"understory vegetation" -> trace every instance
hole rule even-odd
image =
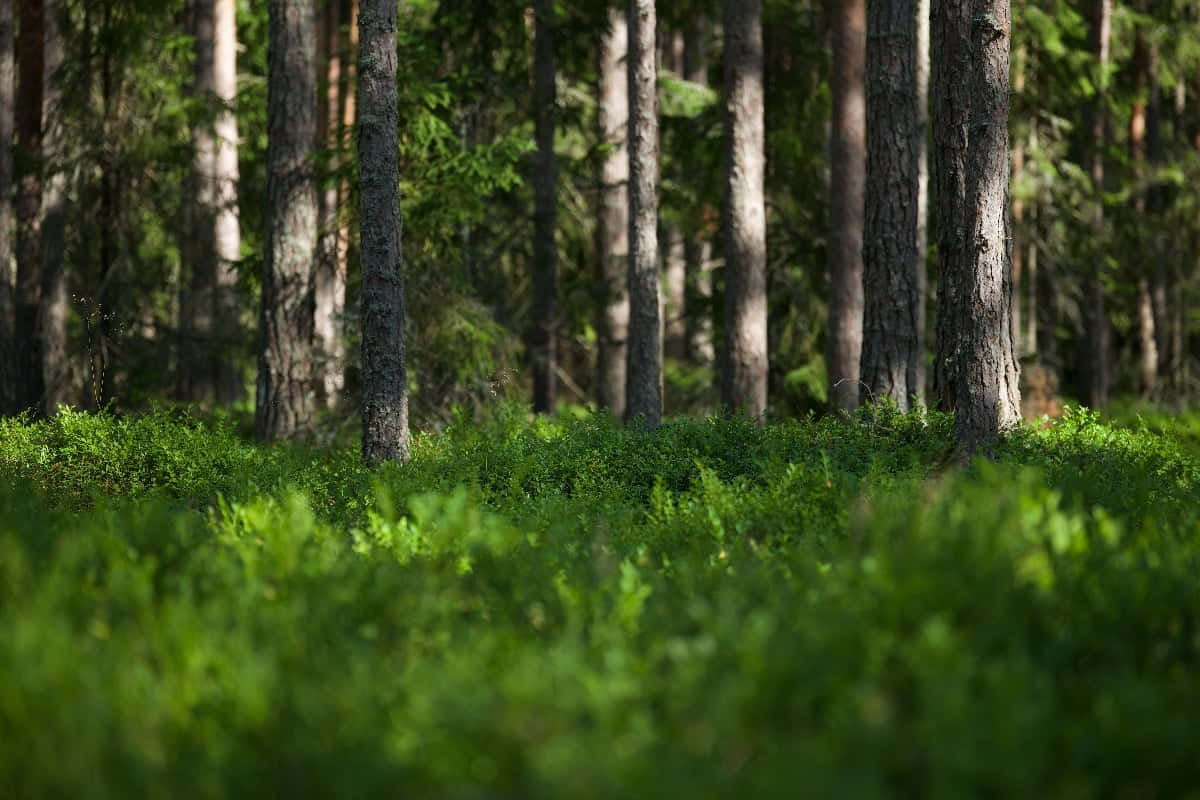
[[[654,431],[620,427],[599,414],[532,422],[521,409],[502,407],[483,423],[459,418],[442,433],[417,436],[411,463],[366,470],[356,450],[251,446],[227,426],[175,412],[125,418],[63,411],[49,422],[0,421],[0,780],[5,797],[721,797],[1182,797],[1200,784],[1194,737],[1200,708],[1200,474],[1193,420],[1161,434],[1131,412],[1119,427],[1075,409],[1054,424],[1023,428],[1002,444],[997,461],[958,466],[951,417],[866,409],[853,419],[813,418],[757,427],[746,419],[675,420]]]

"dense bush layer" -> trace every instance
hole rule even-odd
[[[412,464],[366,472],[354,453],[254,448],[223,429],[168,415],[122,419],[65,413],[49,424],[0,423],[0,786],[9,797],[245,796],[582,797],[647,796],[1179,796],[1200,784],[1194,742],[1200,706],[1200,466],[1170,436],[1105,426],[1084,412],[1010,438],[996,463],[956,468],[950,419],[872,413],[852,421],[808,420],[758,428],[743,420],[678,421],[652,433],[618,428],[601,417],[531,423],[514,411],[483,427],[460,423],[443,435],[417,438]]]

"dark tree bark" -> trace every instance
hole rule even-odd
[[[405,307],[401,244],[401,223],[398,156],[397,33],[397,6],[394,0],[364,0],[360,18],[361,46],[358,69],[361,102],[359,129],[361,258],[363,275],[362,303],[363,459],[368,465],[390,460],[407,461],[409,454],[408,409],[405,337]]]
[[[14,251],[13,184],[12,146],[0,146],[0,415],[11,410],[15,394],[12,339],[14,330],[14,291],[12,267]],[[14,52],[15,46],[15,19],[13,2],[0,2],[0,142],[14,142],[15,76]]]
[[[1089,156],[1095,207],[1093,219],[1094,242],[1104,241],[1105,222],[1103,204],[1104,162],[1107,122],[1106,75],[1109,62],[1112,0],[1091,0],[1090,46],[1097,60],[1096,90],[1091,107],[1087,111],[1091,137]],[[1102,256],[1098,252],[1096,266],[1085,278],[1085,356],[1081,375],[1083,379],[1080,395],[1084,404],[1091,408],[1101,408],[1107,404],[1111,380],[1111,325],[1106,308],[1107,298],[1102,279],[1104,269]]]
[[[43,392],[42,413],[49,417],[55,413],[59,404],[67,404],[70,398],[70,374],[67,347],[67,280],[65,260],[65,229],[66,175],[62,164],[64,140],[62,120],[62,77],[63,47],[59,0],[44,0],[43,123],[42,152],[43,167],[42,230],[42,285],[39,299],[38,326]]]
[[[760,417],[766,412],[768,356],[767,345],[766,232],[764,189],[765,157],[763,66],[761,0],[726,0],[724,23],[725,49],[725,142],[726,194],[724,236],[726,271],[725,318],[725,369],[722,385],[722,403],[730,410],[740,410],[752,417]]]
[[[1008,116],[1009,112],[1009,55],[1011,35],[1011,12],[1009,0],[975,0],[972,11],[970,92],[971,100],[970,130],[971,134],[967,167],[967,220],[969,236],[963,299],[965,328],[961,331],[963,359],[956,368],[959,379],[956,414],[956,437],[967,453],[982,450],[990,455],[1001,433],[1020,422],[1019,367],[1016,359],[1011,314],[1012,301],[1009,245],[1007,235],[1009,188]]]
[[[958,379],[956,368],[962,359],[959,332],[965,323],[958,319],[966,289],[959,284],[964,275],[961,265],[966,255],[967,240],[966,199],[966,168],[970,106],[971,45],[970,40],[971,3],[960,0],[931,0],[931,111],[933,136],[934,208],[938,249],[934,371],[933,380],[934,405],[942,411],[955,410]]]
[[[344,249],[339,241],[339,184],[329,176],[340,167],[341,127],[341,93],[343,56],[340,33],[341,23],[341,0],[325,0],[319,27],[319,64],[325,68],[325,94],[318,104],[318,130],[329,156],[327,160],[327,174],[322,176],[319,196],[319,241],[317,266],[314,278],[315,310],[314,331],[323,401],[331,409],[338,405],[344,385],[344,366],[345,356],[340,318],[344,312],[346,288],[346,266],[342,256]]]
[[[317,232],[317,204],[313,157],[316,138],[315,22],[312,0],[269,0],[268,107],[268,161],[265,251],[260,322],[255,431],[259,441],[290,437],[310,426],[313,409],[312,352],[314,303],[312,281]]]
[[[627,354],[626,415],[629,421],[641,416],[648,427],[660,425],[662,412],[662,354],[659,298],[657,222],[658,135],[656,53],[655,39],[656,17],[655,0],[630,0],[628,19],[628,75],[630,106],[628,133],[630,169],[630,244],[628,272],[630,304],[629,340]]]
[[[711,365],[714,358],[712,304],[711,254],[712,245],[698,208],[691,229],[685,232],[684,241],[685,330],[684,357],[693,364]],[[689,16],[684,36],[683,66],[685,79],[693,84],[708,85],[708,49],[711,32],[710,20],[703,13],[695,12]]]
[[[627,54],[627,18],[625,13],[613,7],[608,14],[608,27],[601,38],[600,51],[597,119],[601,141],[608,147],[600,165],[599,186],[599,209],[596,234],[601,300],[598,323],[599,337],[597,387],[597,403],[602,408],[608,408],[615,417],[623,419],[626,399],[627,343],[630,311],[628,288],[629,226],[629,154],[627,146],[629,103],[629,85],[625,61]]]
[[[920,396],[920,366],[923,356],[920,345],[920,256],[918,249],[919,159],[917,109],[917,25],[915,0],[875,0],[868,8],[866,67],[867,105],[867,152],[863,263],[864,312],[861,375],[862,389],[873,402],[893,401],[899,409],[907,411]]]
[[[20,79],[17,92],[17,148],[27,166],[20,175],[16,198],[16,282],[13,342],[15,395],[12,410],[39,412],[43,391],[39,340],[37,334],[37,319],[41,290],[41,252],[40,241],[42,189],[40,177],[42,124],[43,64],[43,5],[41,0],[20,0],[20,27],[17,44]]]
[[[863,225],[866,158],[866,97],[865,93],[866,37],[866,0],[830,0],[832,15],[832,122],[830,148],[829,343],[829,399],[831,411],[851,411],[859,405],[859,386],[863,333]]]
[[[557,391],[556,372],[557,293],[556,208],[556,165],[554,147],[555,132],[556,70],[554,47],[554,0],[536,0],[534,7],[535,30],[534,67],[535,136],[537,148],[534,164],[534,282],[532,350],[533,372],[533,408],[535,413],[554,414]]]

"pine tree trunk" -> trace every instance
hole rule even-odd
[[[397,34],[397,4],[391,0],[364,0],[359,23],[362,36],[358,72],[361,95],[358,141],[360,185],[361,252],[363,276],[362,303],[363,459],[368,465],[390,460],[406,461],[409,456],[408,408],[405,336],[405,306],[401,243],[401,224],[398,155]]]
[[[657,224],[658,126],[655,30],[656,18],[655,0],[630,0],[628,18],[628,77],[630,105],[628,132],[630,172],[630,246],[628,268],[630,315],[627,356],[626,419],[631,421],[641,415],[647,427],[658,427],[662,413],[662,356],[659,299]]]
[[[0,416],[11,410],[16,390],[13,359],[14,309],[14,291],[12,267],[14,252],[13,181],[13,147],[0,147]],[[0,142],[13,142],[15,131],[14,119],[15,103],[15,19],[13,2],[0,2]]]
[[[832,121],[830,147],[829,342],[828,392],[831,411],[851,411],[858,407],[863,328],[863,224],[866,159],[866,106],[865,83],[866,43],[866,0],[830,0],[832,8]]]
[[[970,34],[971,4],[962,0],[931,0],[931,103],[933,138],[934,191],[938,253],[934,372],[933,379],[934,405],[942,411],[955,410],[958,381],[956,369],[962,358],[959,333],[966,323],[959,318],[966,290],[960,283],[964,276],[962,265],[967,256],[966,169],[969,136],[971,55]]]
[[[695,209],[691,229],[684,234],[685,334],[685,359],[694,364],[711,365],[714,358],[711,259],[712,244],[699,209]],[[689,16],[684,37],[683,67],[685,79],[694,84],[708,85],[708,46],[711,30],[708,18],[703,13],[693,13]]]
[[[861,377],[863,390],[874,403],[890,400],[906,412],[920,393],[916,378],[923,355],[919,342],[918,224],[919,181],[917,109],[916,0],[877,0],[868,7],[866,70],[867,102],[867,152],[863,263],[864,308]]]
[[[289,437],[309,427],[313,411],[312,365],[313,311],[312,276],[317,244],[317,202],[313,158],[316,140],[315,21],[312,0],[270,0],[269,7],[267,207],[255,429],[259,441]]]
[[[318,130],[327,154],[327,173],[322,179],[319,194],[319,253],[314,283],[315,303],[314,335],[319,357],[318,364],[323,402],[332,409],[338,405],[344,385],[344,351],[342,327],[340,317],[344,313],[346,277],[339,254],[339,184],[329,176],[341,166],[340,150],[341,144],[340,89],[342,78],[342,50],[340,42],[341,5],[339,0],[325,0],[321,14],[319,64],[325,67],[325,94],[318,105]]]
[[[237,91],[237,63],[236,0],[215,0],[213,60],[213,91],[218,107],[214,127],[215,140],[214,187],[215,204],[214,239],[216,265],[214,318],[216,351],[211,359],[217,404],[230,404],[240,399],[244,392],[243,380],[233,355],[238,341],[240,303],[236,293],[237,263],[241,257],[241,242],[238,201],[239,179],[237,115],[234,107]]]
[[[1008,116],[1009,112],[1009,54],[1011,35],[1011,12],[1009,0],[975,0],[972,15],[972,60],[970,76],[971,116],[971,138],[967,163],[967,219],[969,240],[963,298],[963,359],[955,368],[959,378],[956,414],[956,437],[967,453],[981,449],[990,455],[1001,433],[1020,422],[1019,368],[1016,358],[1011,315],[1012,302],[1009,245],[1007,235],[1009,188]]]
[[[926,389],[928,378],[926,362],[927,348],[927,305],[928,283],[927,275],[930,166],[929,143],[930,111],[929,106],[930,74],[930,0],[916,0],[917,11],[916,32],[916,133],[918,189],[917,198],[917,233],[916,237],[917,259],[915,266],[916,300],[916,358],[910,369],[909,382],[916,402],[923,407],[927,404]]]
[[[1131,254],[1136,274],[1136,314],[1138,322],[1139,388],[1142,396],[1148,399],[1154,396],[1159,365],[1152,294],[1150,282],[1156,266],[1146,261],[1154,261],[1154,241],[1146,241]],[[1131,110],[1129,126],[1129,146],[1135,181],[1141,185],[1146,180],[1149,123],[1148,102],[1151,90],[1151,63],[1150,48],[1144,31],[1140,25],[1136,33],[1133,58],[1134,100]],[[1138,189],[1132,198],[1133,210],[1138,224],[1149,208],[1147,201],[1150,190]]]
[[[731,411],[739,410],[752,417],[761,417],[766,412],[768,359],[767,340],[766,239],[764,189],[765,157],[763,63],[761,0],[726,0],[724,23],[725,49],[725,144],[726,192],[724,233],[726,285],[725,306],[725,369],[722,385],[722,403]]]
[[[535,94],[535,136],[537,147],[534,165],[534,284],[532,349],[533,372],[533,406],[535,413],[554,414],[557,391],[556,371],[557,293],[556,209],[556,165],[554,147],[555,132],[556,70],[554,47],[554,0],[535,0],[534,90]]]
[[[55,413],[59,404],[69,404],[71,386],[67,342],[67,280],[65,258],[65,230],[66,174],[62,164],[64,141],[62,118],[62,88],[63,42],[60,27],[62,10],[57,0],[44,0],[43,123],[42,152],[43,159],[42,284],[39,300],[38,330],[43,388],[42,411],[48,417]]]
[[[597,403],[618,418],[624,418],[626,388],[628,331],[630,310],[628,288],[629,229],[629,153],[627,145],[629,110],[629,86],[627,74],[628,31],[626,14],[617,8],[610,8],[608,18],[608,27],[601,38],[600,50],[597,117],[600,137],[607,149],[600,166],[599,185],[599,208],[596,231],[600,289],[599,340],[597,374]]]
[[[1092,50],[1097,59],[1097,90],[1087,115],[1091,131],[1090,170],[1094,191],[1093,240],[1098,243],[1104,241],[1106,236],[1103,204],[1104,162],[1107,122],[1106,76],[1109,62],[1112,0],[1092,0],[1090,37]],[[1106,309],[1107,297],[1102,278],[1104,270],[1102,255],[1096,253],[1097,263],[1085,278],[1085,357],[1081,374],[1084,380],[1080,395],[1085,405],[1094,409],[1107,405],[1111,380],[1111,326]]]
[[[40,174],[42,124],[43,42],[43,5],[41,0],[20,0],[20,26],[17,43],[20,79],[17,91],[16,145],[23,161],[34,167],[25,167],[19,177],[16,198],[16,276],[13,344],[14,356],[15,397],[12,411],[30,410],[35,414],[40,413],[43,388],[37,319],[40,300],[42,263],[40,241],[42,192]]]

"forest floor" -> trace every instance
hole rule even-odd
[[[675,420],[653,432],[621,428],[598,414],[548,422],[502,407],[484,424],[462,420],[441,434],[416,437],[411,463],[366,471],[352,448],[254,447],[223,426],[172,413],[118,418],[65,411],[51,422],[0,421],[0,783],[7,797],[244,796],[591,797],[1181,796],[1200,785],[1195,749],[1200,682],[1200,417],[1125,413],[1120,425],[1074,409],[1052,424],[1023,428],[1003,443],[996,461],[956,467],[951,418],[868,411],[851,420],[809,419],[757,427],[745,420]]]

